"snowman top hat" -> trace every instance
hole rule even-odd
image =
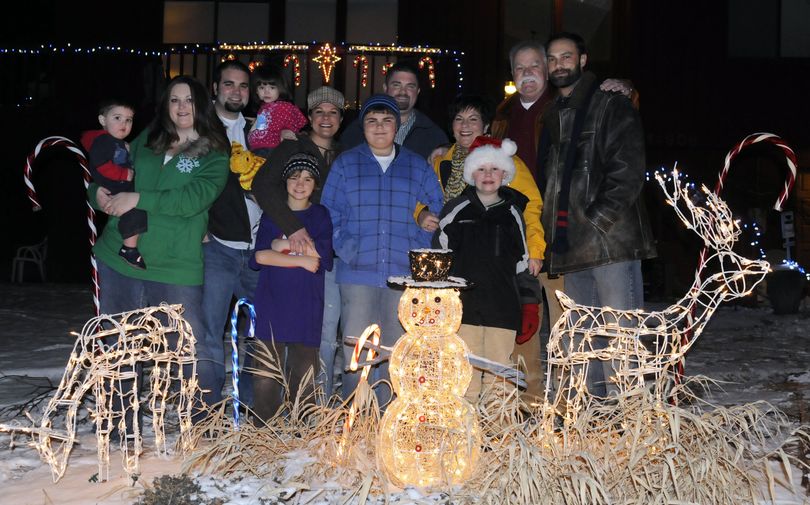
[[[411,276],[393,276],[388,278],[388,284],[393,286],[442,289],[446,288],[461,289],[471,287],[471,283],[462,278],[450,276],[448,274],[453,262],[453,252],[449,249],[414,249],[409,251],[409,259]]]

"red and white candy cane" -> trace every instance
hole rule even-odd
[[[797,159],[793,149],[786,144],[779,136],[771,133],[756,133],[748,136],[727,153],[723,169],[720,171],[717,184],[714,190],[715,194],[719,195],[727,178],[731,163],[741,150],[750,145],[761,142],[768,142],[775,145],[781,149],[784,153],[789,170],[788,175],[781,192],[773,208],[778,211],[783,210],[784,203],[787,201],[791,189],[795,181],[797,169]]]
[[[780,148],[784,153],[789,171],[781,192],[772,208],[778,211],[783,210],[784,205],[795,182],[797,169],[797,159],[793,149],[786,144],[779,136],[771,133],[760,132],[749,135],[732,148],[726,155],[724,165],[718,176],[718,180],[713,192],[718,196],[722,190],[732,162],[743,149],[751,145],[761,142],[768,142]],[[700,255],[696,275],[699,276],[705,264],[707,249],[705,245]],[[684,374],[684,363],[682,359],[677,365],[676,379]],[[688,342],[690,335],[684,334],[681,341],[684,345]]]
[[[718,180],[713,192],[719,196],[723,188],[729,172],[732,161],[735,159],[742,149],[753,144],[761,142],[768,142],[773,144],[782,149],[785,155],[789,171],[782,190],[773,208],[778,211],[783,210],[784,204],[788,198],[796,177],[797,158],[794,152],[781,138],[774,134],[770,133],[756,133],[747,136],[726,154],[724,165],[718,176]],[[697,270],[698,276],[704,267],[707,251],[705,245],[701,252]]]
[[[378,346],[380,338],[380,327],[376,324],[372,324],[366,328],[356,343],[350,363],[350,368],[353,372],[357,371],[361,353],[367,340],[371,337],[371,341],[374,346]],[[358,410],[357,406],[358,402],[357,396],[355,396],[344,424],[343,433],[338,448],[338,457],[342,456]],[[359,383],[367,380],[370,371],[371,365],[365,365],[362,370]],[[366,357],[366,361],[372,361],[376,353],[373,348],[369,348]]]
[[[781,193],[773,207],[777,211],[783,210],[784,204],[789,197],[790,192],[795,182],[797,168],[797,159],[793,149],[788,146],[779,136],[771,133],[756,133],[747,136],[726,154],[724,165],[718,176],[718,180],[713,192],[719,196],[723,188],[729,172],[732,161],[738,156],[742,149],[746,147],[763,141],[771,143],[782,149],[785,155],[789,171]],[[701,252],[697,270],[698,275],[701,272],[705,262],[707,251],[705,246]]]
[[[24,181],[27,188],[27,195],[32,204],[34,211],[41,210],[42,206],[38,199],[31,177],[35,159],[42,151],[54,147],[63,147],[72,153],[81,167],[85,189],[89,187],[91,176],[88,166],[88,162],[84,153],[74,142],[67,138],[59,136],[52,136],[41,140],[36,146],[34,150],[27,158],[24,170]],[[92,252],[92,247],[96,244],[97,233],[95,222],[95,211],[87,199],[87,219],[89,230],[89,240],[91,248],[92,283],[93,287],[93,298],[96,316],[100,314],[99,297],[100,291],[99,287],[98,270],[95,256]]]

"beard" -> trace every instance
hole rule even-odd
[[[399,95],[394,97],[398,107],[400,111],[407,111],[410,107],[410,98],[406,95]]]
[[[232,112],[234,113],[243,111],[245,109],[246,105],[240,102],[236,103],[225,101],[223,106],[228,112]]]
[[[577,63],[573,69],[557,69],[554,73],[550,74],[549,79],[554,86],[558,88],[563,88],[571,86],[581,78],[582,74],[581,64]]]

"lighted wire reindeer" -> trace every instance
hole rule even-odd
[[[690,349],[720,303],[745,296],[762,280],[771,267],[766,261],[746,259],[731,250],[741,232],[727,204],[704,186],[703,204],[697,205],[690,198],[687,185],[680,182],[677,171],[673,171],[673,192],[669,192],[663,177],[655,176],[680,220],[702,238],[709,254],[705,262],[706,267],[698,269],[695,280],[687,294],[675,304],[660,312],[646,312],[642,310],[616,310],[609,307],[580,306],[562,292],[557,291],[564,312],[552,329],[548,349],[546,396],[564,414],[566,422],[573,422],[589,400],[586,380],[589,366],[600,365],[599,360],[612,362],[615,375],[609,379],[620,395],[637,388],[649,387],[659,398],[663,398],[676,365]],[[609,339],[606,348],[593,348],[593,338]],[[702,279],[701,272],[715,272]],[[558,385],[554,394],[552,380]]]
[[[176,408],[180,427],[180,448],[184,452],[190,449],[188,433],[191,427],[192,401],[198,389],[196,374],[195,341],[190,325],[181,317],[181,305],[163,305],[115,315],[101,315],[88,321],[77,339],[58,388],[45,409],[37,426],[27,428],[0,424],[0,431],[16,431],[30,434],[33,438],[32,445],[50,466],[55,483],[63,476],[76,438],[77,414],[87,394],[92,393],[96,400],[88,409],[95,424],[99,480],[109,480],[109,464],[110,438],[115,432],[119,436],[124,471],[131,477],[139,472],[139,457],[142,452],[139,382],[136,377],[144,365],[151,366],[148,377],[148,404],[151,411],[156,450],[159,455],[167,454],[164,419],[174,383],[179,386]],[[52,425],[63,420],[66,428],[58,429]]]

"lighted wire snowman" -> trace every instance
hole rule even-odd
[[[411,277],[391,277],[389,283],[406,287],[398,305],[398,317],[406,332],[397,342],[392,350],[389,369],[392,385],[397,397],[388,407],[381,421],[377,447],[378,463],[392,482],[398,485],[426,486],[461,483],[471,475],[479,454],[481,442],[480,429],[474,407],[463,398],[472,377],[472,367],[467,359],[468,347],[457,334],[462,318],[462,306],[458,290],[468,286],[465,280],[447,275],[452,261],[451,250],[410,250]]]

